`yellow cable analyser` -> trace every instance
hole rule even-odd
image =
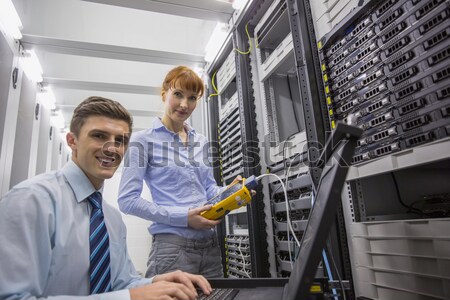
[[[233,183],[228,186],[220,193],[214,197],[208,200],[205,205],[210,204],[214,204],[210,210],[202,212],[201,215],[206,218],[212,220],[216,220],[221,218],[227,214],[231,211],[239,208],[246,205],[250,202],[252,198],[251,193],[251,189],[255,188],[257,184],[257,181],[254,175],[247,179],[243,178],[242,182],[237,182]]]

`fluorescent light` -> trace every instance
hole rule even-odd
[[[20,30],[22,27],[22,23],[13,4],[10,0],[0,0],[0,25],[6,33],[15,39],[21,39],[22,37]]]
[[[239,10],[249,1],[247,0],[234,0],[232,4],[233,9],[238,10]]]
[[[229,4],[232,3],[233,0],[216,0],[217,2],[221,2]]]
[[[45,87],[47,88],[41,89],[43,90],[37,94],[39,95],[37,95],[39,103],[40,103],[46,108],[49,110],[54,110],[56,107],[55,102],[56,104],[56,100],[52,90],[50,87]]]
[[[24,70],[28,78],[36,82],[42,82],[43,80],[42,75],[43,71],[40,63],[34,51],[32,50],[26,50],[23,59],[23,64]]]
[[[65,126],[65,120],[61,112],[62,111],[57,110],[55,111],[54,111],[50,118],[50,121],[53,125],[54,126],[59,129],[63,129]]]
[[[218,22],[215,27],[205,48],[205,61],[210,62],[213,60],[216,55],[223,44],[225,40],[228,35],[228,26],[227,24]]]

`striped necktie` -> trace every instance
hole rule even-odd
[[[90,280],[90,294],[97,294],[107,292],[111,290],[110,258],[109,245],[109,238],[106,226],[104,221],[104,217],[102,209],[102,196],[100,192],[95,192],[87,198],[92,207],[90,219],[90,234],[89,238],[90,246],[90,266],[89,270]]]

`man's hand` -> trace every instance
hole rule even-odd
[[[211,293],[212,289],[210,284],[205,277],[202,276],[180,271],[176,271],[168,273],[154,276],[153,282],[165,281],[181,283],[188,287],[191,291],[195,292],[196,290],[195,285],[199,287],[203,292],[208,295]]]
[[[214,227],[219,224],[222,220],[210,220],[200,215],[202,212],[211,209],[212,205],[206,205],[202,207],[194,208],[190,209],[188,213],[188,225],[190,228],[199,229],[210,229]]]
[[[163,300],[167,299],[170,300],[174,299],[185,300],[194,300],[198,295],[194,285],[198,286],[207,295],[211,294],[212,289],[208,281],[202,275],[196,275],[180,271],[176,271],[165,274],[158,275],[153,278],[153,282],[152,284],[130,289],[130,294],[131,300],[136,300],[140,299],[147,300]]]

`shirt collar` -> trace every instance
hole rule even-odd
[[[153,121],[153,129],[156,130],[164,130],[167,132],[174,134],[174,132],[166,128],[159,117],[155,117]],[[187,130],[188,135],[195,135],[196,133],[195,129],[185,122],[184,125],[184,126]]]
[[[96,191],[94,187],[88,178],[82,170],[71,160],[62,168],[62,172],[74,192],[77,202],[80,202],[84,200],[89,196]],[[102,192],[103,188],[98,191]]]

